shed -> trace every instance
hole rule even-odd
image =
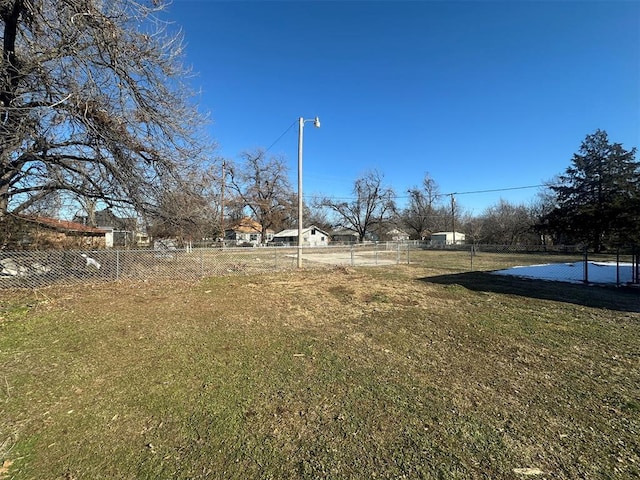
[[[450,231],[448,232],[438,232],[431,234],[430,241],[431,245],[460,245],[465,243],[465,234],[460,232]]]

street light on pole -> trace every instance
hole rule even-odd
[[[299,121],[298,150],[298,244],[297,265],[298,269],[302,267],[302,246],[303,212],[302,178],[302,163],[303,141],[303,131],[305,122],[314,122],[315,128],[320,128],[320,121],[318,117],[314,119],[305,119],[300,116]]]

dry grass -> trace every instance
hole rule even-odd
[[[569,285],[564,292],[552,283],[511,281],[482,274],[456,274],[453,262],[430,270],[418,265],[373,269],[340,268],[253,276],[215,278],[191,284],[130,283],[0,294],[0,479],[55,478],[527,478],[630,478],[640,476],[640,332],[637,293]]]

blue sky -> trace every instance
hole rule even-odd
[[[535,198],[536,189],[507,190],[500,192],[468,194],[462,193],[538,185],[566,169],[585,136],[599,128],[607,131],[610,139],[629,149],[640,144],[640,2],[632,1],[285,1],[261,1],[174,0],[166,15],[184,30],[187,63],[197,73],[190,85],[202,92],[198,98],[202,110],[211,113],[210,133],[219,146],[216,154],[236,160],[242,151],[273,145],[268,153],[286,156],[294,189],[297,183],[297,118],[321,117],[320,130],[307,123],[304,132],[304,197],[318,194],[349,198],[354,180],[368,170],[378,169],[403,203],[408,188],[419,185],[426,171],[439,184],[441,193],[460,192],[456,203],[475,215],[501,198],[523,204]]]

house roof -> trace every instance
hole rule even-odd
[[[257,222],[247,217],[243,218],[234,225],[226,229],[233,231],[243,233],[262,233],[262,226]]]
[[[132,217],[119,217],[112,212],[110,208],[105,208],[105,209],[95,212],[94,217],[95,223],[99,228],[110,227],[116,229],[129,229],[136,230],[136,219]],[[88,215],[76,215],[73,220],[73,221],[87,226],[89,219]]]
[[[455,233],[456,236],[464,236],[466,235],[462,232],[456,231],[457,232],[448,231],[446,232],[436,232],[431,234],[432,236],[437,235],[452,235]]]
[[[298,229],[288,229],[280,232],[274,235],[274,238],[279,237],[297,237],[298,235]],[[313,226],[308,226],[310,227],[303,228],[302,232],[303,234],[312,230],[313,229],[315,229],[321,232],[327,236],[329,236],[328,233],[321,229],[317,227]]]
[[[75,222],[64,220],[47,217],[42,217],[22,216],[23,220],[30,222],[60,231],[71,233],[79,233],[91,235],[105,235],[106,231],[104,230],[88,226]]]
[[[298,229],[287,229],[282,231],[275,234],[273,238],[282,237],[297,237],[298,235]]]
[[[332,232],[333,237],[334,236],[359,236],[357,232],[353,230],[344,228],[345,229],[336,230]]]

